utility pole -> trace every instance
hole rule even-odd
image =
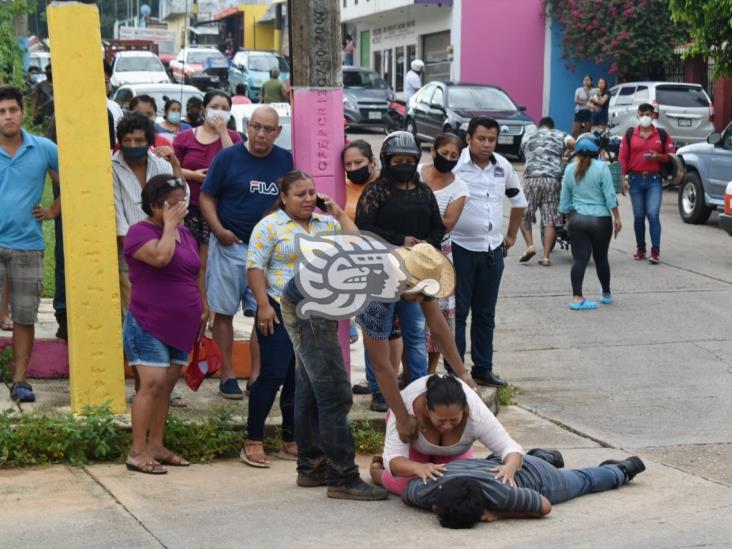
[[[293,150],[295,167],[308,173],[314,178],[316,189],[332,198],[343,207],[345,203],[345,176],[340,154],[344,145],[342,75],[339,0],[288,0],[288,21],[290,32],[290,59],[293,96]],[[339,326],[339,338],[346,366],[350,370],[349,321],[340,321]]]

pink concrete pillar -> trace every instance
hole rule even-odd
[[[343,208],[346,198],[345,183],[345,174],[341,159],[341,152],[344,143],[343,128],[343,97],[342,88],[296,88],[294,90],[292,126],[294,165],[298,169],[306,172],[314,178],[317,191],[331,197]],[[340,321],[339,326],[339,338],[346,367],[350,373],[349,321]]]

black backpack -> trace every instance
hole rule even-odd
[[[660,169],[661,177],[665,179],[673,177],[673,162],[660,163]],[[662,128],[657,128],[660,136],[664,154],[666,154],[666,146],[668,139],[668,133]],[[625,138],[627,146],[630,147],[632,136],[635,130],[635,127],[631,127],[626,131]]]

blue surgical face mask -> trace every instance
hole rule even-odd
[[[136,147],[127,147],[121,146],[120,150],[126,162],[137,162],[143,159],[147,154],[148,146]]]
[[[168,121],[174,124],[176,124],[180,123],[181,119],[181,113],[179,112],[169,112],[166,117]]]

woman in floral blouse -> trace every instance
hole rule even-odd
[[[266,216],[255,226],[250,239],[247,266],[249,284],[257,302],[256,329],[260,344],[261,373],[250,389],[247,435],[241,455],[243,462],[255,467],[270,467],[262,445],[264,424],[281,386],[280,406],[282,413],[282,432],[283,446],[279,456],[288,459],[297,460],[297,447],[293,434],[294,414],[295,359],[292,344],[282,322],[279,301],[285,286],[294,276],[297,256],[294,242],[297,234],[333,233],[340,230],[342,224],[348,226],[353,224],[337,204],[328,197],[321,195],[328,215],[314,213],[318,196],[312,177],[301,171],[290,171],[279,180],[279,198],[270,214]]]

